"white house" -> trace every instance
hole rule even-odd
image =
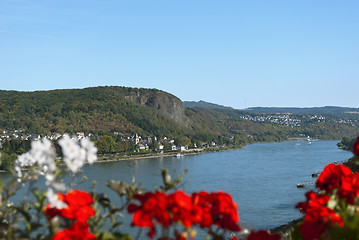
[[[182,145],[178,145],[180,146],[177,146],[177,150],[184,151],[186,150],[186,147]]]
[[[165,149],[164,148],[164,144],[163,146],[160,142],[158,145],[158,149],[161,150]]]

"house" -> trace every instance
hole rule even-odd
[[[81,139],[85,137],[85,136],[84,132],[77,132],[76,134],[78,139]]]
[[[172,152],[173,151],[177,150],[177,149],[176,145],[172,144],[171,147]]]
[[[40,138],[42,137],[38,134],[33,134],[30,136],[30,140],[35,141],[42,139]]]
[[[163,145],[160,143],[158,143],[158,148],[159,150],[163,150],[164,149],[164,145]]]
[[[140,143],[136,145],[136,149],[137,151],[144,150],[148,150],[148,148],[147,144],[145,145],[141,143]]]
[[[182,145],[178,145],[180,146],[177,146],[177,150],[184,151],[186,150],[186,147]]]

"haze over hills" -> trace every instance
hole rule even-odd
[[[183,102],[175,96],[160,90],[152,89],[113,87],[97,87],[81,89],[70,89],[30,92],[8,91],[0,91],[0,129],[22,129],[26,132],[35,133],[91,132],[98,135],[118,133],[125,135],[130,135],[136,133],[146,136],[154,136],[161,137],[166,136],[181,139],[185,142],[202,141],[214,141],[229,144],[233,143],[240,144],[256,141],[280,141],[304,135],[322,139],[340,139],[344,136],[354,136],[359,133],[358,114],[342,114],[348,111],[357,111],[358,109],[331,107],[305,109],[295,108],[255,108],[244,111],[202,101],[198,102]],[[335,116],[328,115],[328,113],[342,113]],[[291,112],[292,110],[293,115],[277,114]],[[300,116],[295,114],[301,112]]]
[[[359,108],[354,108],[334,106],[327,106],[323,107],[307,107],[303,108],[297,107],[253,107],[245,109],[236,109],[241,110],[246,112],[261,113],[280,113],[303,114],[301,113],[310,114],[359,114]],[[183,101],[185,107],[190,108],[201,107],[215,109],[228,109],[237,110],[230,107],[220,105],[207,102],[201,100],[197,102],[195,101]]]

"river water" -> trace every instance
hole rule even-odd
[[[111,199],[116,199],[116,195],[109,191],[105,185],[110,180],[121,180],[130,182],[133,175],[137,182],[141,182],[143,187],[152,191],[155,185],[160,185],[161,181],[160,169],[165,168],[169,169],[172,178],[182,174],[185,169],[189,169],[181,188],[188,193],[200,191],[222,191],[230,193],[238,205],[241,225],[248,228],[265,229],[279,226],[299,217],[299,211],[294,208],[296,203],[305,199],[304,195],[312,186],[301,189],[295,187],[299,183],[315,180],[311,177],[312,172],[320,171],[328,163],[338,161],[345,161],[353,155],[349,152],[338,149],[336,145],[338,141],[319,141],[309,144],[304,141],[295,141],[291,142],[252,144],[243,149],[229,151],[177,157],[163,157],[148,159],[120,161],[116,162],[100,163],[93,165],[86,165],[83,170],[88,179],[97,181],[97,191],[104,192],[109,195]],[[80,188],[88,190],[88,184],[81,184]]]
[[[103,186],[109,179],[116,179],[130,182],[132,174],[138,182],[142,182],[142,186],[149,190],[153,190],[153,186],[161,184],[160,168],[168,168],[172,177],[180,175],[187,167],[189,171],[184,179],[182,189],[189,193],[196,191],[222,191],[230,193],[238,205],[241,224],[246,227],[260,229],[277,227],[294,219],[300,217],[298,210],[294,208],[297,202],[304,201],[304,193],[315,186],[309,186],[303,189],[295,188],[298,183],[315,180],[311,177],[312,172],[320,171],[327,163],[347,160],[353,155],[349,152],[336,148],[337,141],[319,141],[309,144],[304,141],[296,142],[266,143],[249,145],[244,149],[179,157],[170,157],[136,160],[138,166],[134,167],[131,161],[124,161],[98,164],[84,167],[85,176],[98,181],[98,186]]]

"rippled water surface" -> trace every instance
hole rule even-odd
[[[136,160],[136,167],[133,160],[88,165],[84,167],[84,174],[91,180],[98,180],[97,191],[103,191],[110,195],[111,199],[116,199],[116,195],[112,194],[105,186],[108,180],[114,179],[130,182],[132,174],[138,182],[142,182],[142,186],[149,190],[153,190],[153,186],[161,184],[160,168],[168,168],[172,177],[182,174],[185,169],[189,169],[181,188],[189,193],[196,191],[217,191],[221,190],[231,194],[234,201],[238,203],[241,225],[251,228],[270,228],[279,226],[300,216],[298,212],[294,207],[298,201],[304,201],[304,194],[310,187],[302,189],[295,188],[298,183],[309,181],[313,181],[311,174],[322,169],[327,163],[346,160],[351,157],[351,153],[338,149],[336,145],[337,141],[318,141],[311,144],[303,141],[299,142],[266,143],[249,145],[244,149],[222,152],[179,157],[170,157]],[[87,188],[86,183],[83,188]]]
[[[151,190],[154,185],[161,183],[160,168],[168,168],[173,177],[179,175],[187,168],[189,171],[185,177],[182,189],[190,193],[194,191],[217,191],[221,190],[230,193],[238,205],[242,225],[252,228],[272,228],[283,224],[300,216],[298,212],[294,207],[298,201],[304,201],[304,194],[310,186],[304,189],[297,189],[296,184],[307,181],[313,181],[311,174],[322,169],[327,163],[346,160],[351,157],[351,153],[338,149],[336,145],[337,141],[318,141],[311,144],[304,142],[289,142],[254,144],[250,145],[243,149],[216,153],[210,153],[180,157],[171,157],[137,160],[137,167],[131,166],[130,161],[125,161],[99,164],[85,167],[85,174],[91,179],[97,179],[100,186],[110,179],[119,179],[127,181],[131,181],[131,175],[135,176],[136,180],[142,182],[144,187]]]

